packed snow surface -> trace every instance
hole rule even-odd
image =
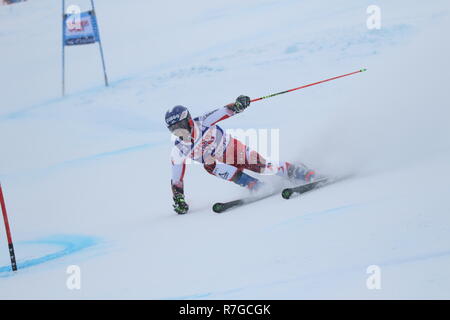
[[[97,45],[66,47],[67,96],[61,98],[61,0],[29,0],[23,3],[0,7],[0,171],[20,271],[12,274],[3,225],[0,232],[0,298],[83,299],[339,299],[450,298],[450,94],[448,83],[450,48],[448,37],[450,26],[448,1],[377,1],[381,12],[381,29],[367,29],[369,1],[228,0],[214,1],[95,1],[110,84],[105,89]],[[170,185],[170,162],[171,138],[164,124],[164,111],[176,104],[186,105],[195,116],[231,102],[240,94],[258,97],[361,69],[369,71],[254,103],[244,112],[221,123],[225,129],[279,129],[281,160],[300,161],[322,173],[337,175],[353,174],[352,178],[287,201],[278,195],[220,215],[211,212],[213,202],[230,200],[247,195],[242,188],[207,174],[201,165],[188,165],[185,181],[186,195],[191,211],[180,217],[173,212]],[[69,290],[67,267],[77,265],[81,271],[81,290]],[[367,286],[369,265],[380,269],[381,289],[371,291]],[[90,1],[72,1],[86,11]],[[277,177],[264,177],[265,181],[280,183]]]

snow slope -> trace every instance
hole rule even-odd
[[[50,0],[30,1],[0,8],[0,177],[6,198],[20,270],[15,275],[10,272],[4,231],[0,232],[0,298],[135,299],[348,298],[389,299],[450,298],[450,165],[450,141],[448,80],[450,48],[446,34],[450,28],[448,2],[378,1],[382,14],[381,30],[366,29],[367,7],[372,1],[320,1],[274,0],[173,2],[96,0],[96,6],[111,86],[104,89],[96,46],[67,48],[69,95],[60,98],[60,4]],[[192,212],[179,217],[171,209],[169,154],[172,142],[162,120],[166,109],[178,103],[189,106],[193,114],[200,114],[232,101],[238,95],[261,96],[366,67],[368,72],[255,103],[245,112],[222,123],[224,128],[279,128],[281,159],[304,162],[322,172],[339,174],[354,173],[354,178],[288,201],[275,197],[218,216],[210,210],[212,202],[232,199],[245,194],[241,188],[208,175],[199,164],[190,166],[186,175],[186,194]],[[81,266],[81,290],[68,290],[66,268],[70,265]],[[382,290],[367,290],[367,266],[380,266]],[[88,7],[88,1],[79,1],[83,9]]]

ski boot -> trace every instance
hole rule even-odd
[[[185,214],[188,212],[189,208],[188,204],[185,202],[184,195],[180,193],[176,193],[173,198],[174,202],[173,206],[174,210],[177,214]]]
[[[238,171],[235,176],[232,180],[235,183],[243,187],[245,187],[252,192],[256,192],[257,191],[262,187],[263,183],[258,180],[259,179],[254,178],[247,174],[242,171]]]
[[[288,167],[288,178],[293,182],[303,181],[307,183],[312,182],[316,179],[316,174],[314,170],[312,170],[308,169],[305,165],[301,164],[297,165],[290,164]]]

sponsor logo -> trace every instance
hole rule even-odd
[[[223,172],[225,173],[218,173],[218,175],[224,179],[228,179],[229,173],[227,172]]]

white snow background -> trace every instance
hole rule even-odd
[[[16,5],[0,6],[0,180],[3,187],[20,270],[12,275],[3,225],[0,232],[0,298],[83,299],[311,299],[450,299],[450,174],[449,5],[448,1],[337,1],[261,0],[193,1],[96,0],[97,14],[111,86],[104,88],[97,45],[67,47],[67,96],[61,99],[61,2],[52,0],[31,0]],[[353,178],[288,201],[277,196],[219,215],[211,212],[211,204],[245,195],[245,189],[208,175],[199,164],[188,166],[184,187],[191,212],[181,217],[172,212],[170,184],[170,136],[164,124],[164,112],[175,104],[187,105],[195,116],[231,102],[241,93],[254,98],[360,69],[367,68],[366,72],[254,103],[243,113],[221,123],[224,129],[279,128],[281,159],[303,162],[321,172],[336,174],[354,173]],[[374,3],[381,8],[381,30],[366,29],[367,7]],[[68,265],[81,267],[81,290],[69,290],[66,285]],[[381,267],[381,290],[369,290],[366,285],[368,265]],[[75,0],[67,4],[80,4],[82,9],[89,9],[89,1]]]

